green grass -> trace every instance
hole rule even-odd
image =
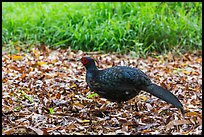
[[[59,2],[61,3],[28,2],[24,3],[20,2],[2,2],[2,45],[9,47],[14,43],[21,43],[33,45],[45,44],[53,48],[65,48],[70,47],[75,50],[92,51],[118,52],[125,53],[132,51],[144,54],[152,51],[163,52],[171,50],[178,47],[180,51],[186,51],[198,49],[201,49],[202,45],[202,2],[165,2],[161,3],[151,2],[130,2],[118,2],[100,3],[96,2],[92,3],[87,2],[85,3],[71,3]]]

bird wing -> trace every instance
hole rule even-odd
[[[104,83],[104,85],[109,85],[109,87],[116,88],[130,89],[137,88],[139,89],[141,85],[142,86],[146,85],[152,82],[150,80],[141,70],[138,69],[124,66],[119,66],[121,67],[116,66],[118,67],[107,68],[109,69],[102,70],[102,73],[100,73],[99,78],[96,78],[100,80],[99,84],[100,83]]]

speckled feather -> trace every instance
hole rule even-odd
[[[109,68],[102,70],[101,70],[94,72],[88,72],[86,78],[87,83],[89,83],[89,87],[100,95],[110,100],[119,102],[128,100],[139,94],[140,91],[142,87],[151,84],[151,82],[149,78],[140,70],[139,69],[125,66],[116,66],[114,67]],[[109,92],[111,93],[106,93]]]

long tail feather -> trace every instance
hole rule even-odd
[[[172,104],[173,105],[181,110],[182,114],[184,114],[184,111],[182,103],[179,101],[177,97],[167,90],[162,88],[162,87],[159,86],[155,84],[152,84],[148,86],[145,88],[146,91],[159,98],[167,102],[168,103]]]

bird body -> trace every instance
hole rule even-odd
[[[122,101],[126,101],[136,96],[140,92],[142,85],[146,85],[151,82],[149,78],[144,75],[143,72],[138,69],[130,67],[124,66],[117,66],[103,70],[87,71],[86,77],[86,81],[88,84],[91,90],[97,91],[99,95],[112,101],[120,102]],[[141,77],[141,75],[143,75],[146,77]],[[134,87],[139,87],[137,88]]]
[[[151,82],[151,81],[145,73],[140,70],[141,69],[125,66],[116,66],[102,70],[100,70],[97,68],[93,59],[89,57],[83,57],[81,60],[83,65],[86,67],[86,81],[91,90],[94,91],[100,95],[100,96],[105,98],[111,101],[122,102],[122,101],[126,101],[133,98],[140,93],[141,89],[167,102],[173,104],[175,107],[180,108],[183,114],[183,106],[176,96],[167,90]]]

